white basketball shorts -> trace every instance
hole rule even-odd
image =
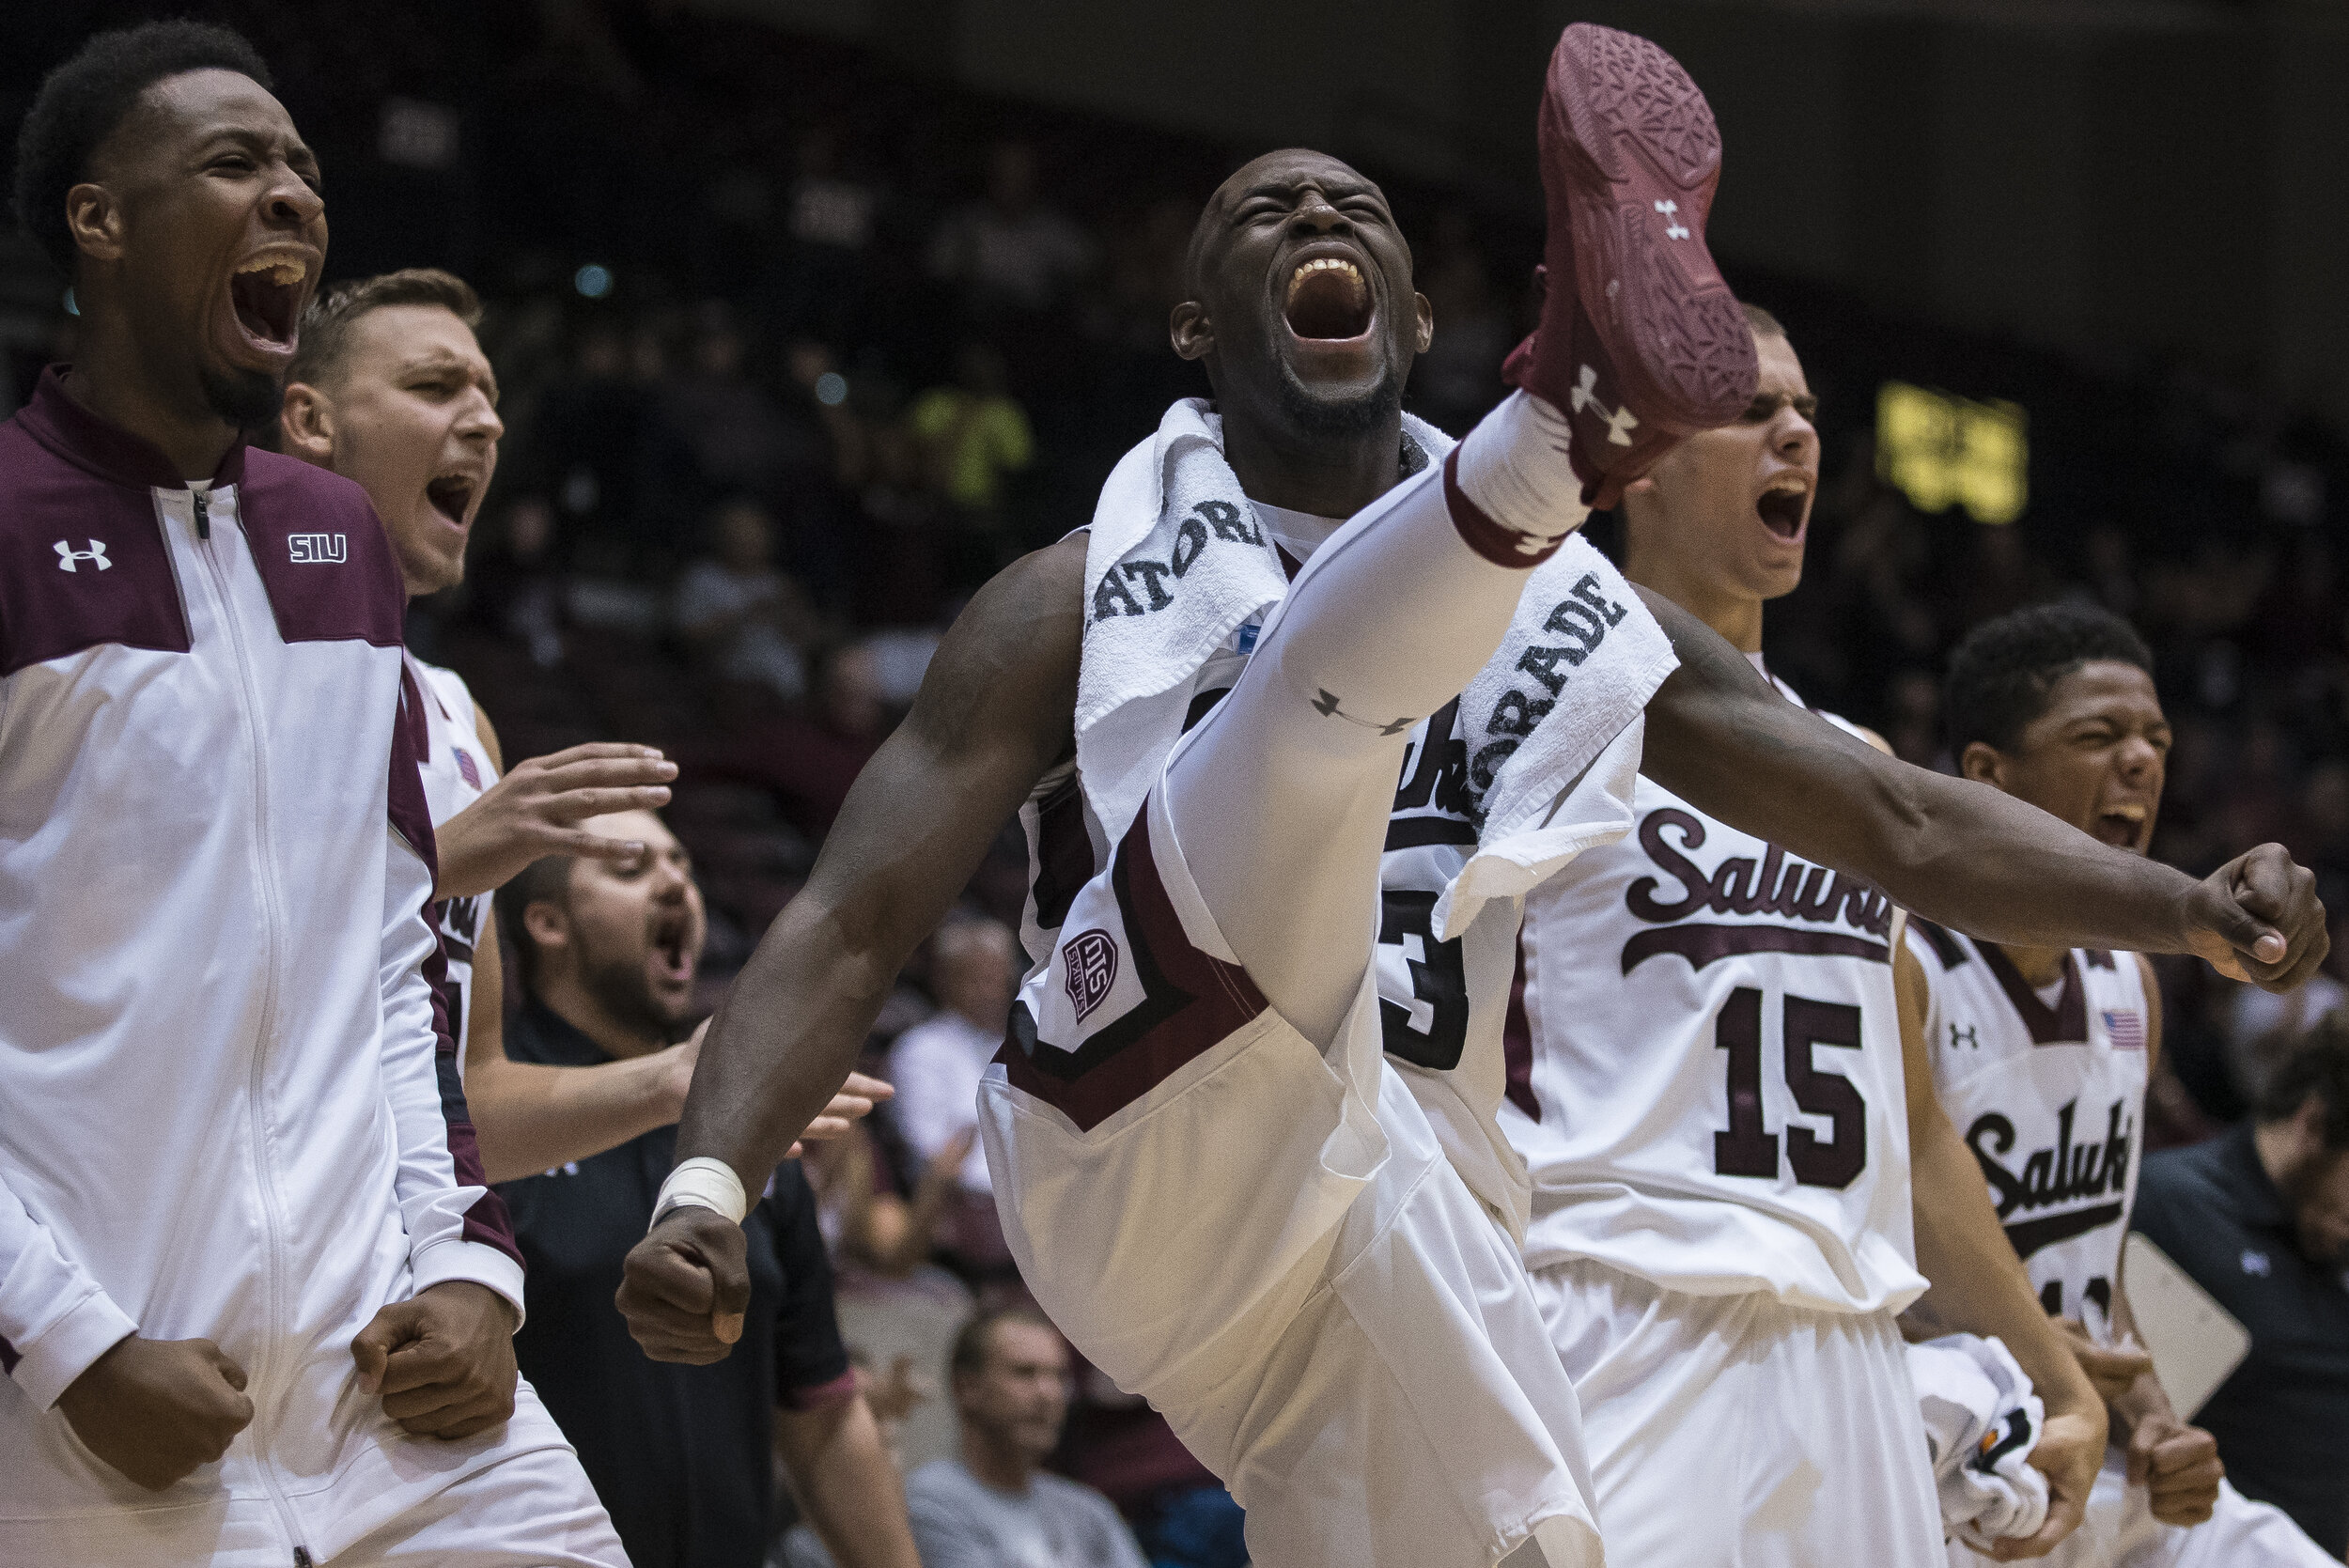
[[[1250,1555],[1263,1568],[1486,1568],[1532,1538],[1552,1568],[1595,1568],[1601,1559],[1590,1511],[1574,1391],[1551,1352],[1517,1252],[1447,1162],[1417,1103],[1383,1061],[1370,975],[1328,1059],[1261,1000],[1199,899],[1156,791],[1105,872],[1073,904],[1053,956],[1024,987],[1010,1041],[980,1089],[980,1125],[1006,1234],[1029,1286],[1077,1347],[1124,1389],[1147,1398],[1247,1509]]]
[[[1791,1308],[1763,1294],[1704,1296],[1674,1293],[1594,1262],[1577,1261],[1546,1267],[1534,1274],[1535,1292],[1558,1351],[1578,1390],[1610,1560],[1646,1568],[1945,1568],[1944,1540],[1917,1405],[1893,1313],[1841,1314]]]

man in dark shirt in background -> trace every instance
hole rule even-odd
[[[2324,1550],[2338,1557],[2349,1549],[2349,1017],[2337,1011],[2295,1048],[2271,1080],[2250,1121],[2210,1141],[2146,1157],[2134,1223],[2250,1331],[2248,1358],[2201,1408],[2196,1422],[2216,1436],[2229,1477],[2245,1495],[2281,1507]]]
[[[518,1358],[580,1455],[637,1568],[759,1568],[772,1532],[772,1452],[780,1452],[806,1514],[842,1568],[917,1568],[900,1483],[852,1375],[835,1320],[831,1276],[810,1191],[796,1160],[777,1168],[765,1197],[746,1218],[754,1289],[735,1356],[708,1367],[649,1361],[635,1346],[614,1302],[625,1253],[646,1232],[660,1186],[674,1162],[674,1127],[661,1127],[603,1153],[504,1186],[528,1266],[528,1327],[515,1340]],[[534,862],[499,894],[498,907],[517,950],[526,1000],[505,1045],[515,1060],[579,1066],[659,1050],[683,1032],[707,921],[687,852],[654,814],[637,811],[586,821],[588,831],[645,845],[643,855],[611,862],[556,857]]]

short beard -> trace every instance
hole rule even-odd
[[[613,1021],[632,1032],[664,1041],[672,1040],[683,1019],[663,1007],[649,990],[641,955],[635,959],[592,959],[583,963],[580,974],[581,986],[595,1000]]]
[[[258,372],[205,368],[198,371],[199,390],[209,409],[241,431],[261,429],[275,421],[282,410],[283,387],[273,377]]]
[[[1375,433],[1382,424],[1398,416],[1403,399],[1400,380],[1392,376],[1363,394],[1341,400],[1316,396],[1305,387],[1292,367],[1283,362],[1278,367],[1278,394],[1282,412],[1293,428],[1308,436],[1346,440]]]

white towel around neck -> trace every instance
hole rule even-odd
[[[1129,826],[1182,731],[1192,677],[1242,624],[1259,617],[1285,595],[1288,585],[1278,550],[1221,452],[1221,420],[1205,398],[1184,398],[1171,405],[1155,435],[1138,443],[1115,465],[1100,494],[1088,540],[1084,580],[1086,609],[1075,726],[1079,770],[1096,817],[1114,843]],[[1405,437],[1427,459],[1439,460],[1455,442],[1437,428],[1406,413]]]
[[[1103,488],[1086,544],[1086,610],[1075,727],[1079,770],[1095,816],[1113,842],[1127,830],[1181,734],[1194,675],[1242,625],[1270,610],[1288,591],[1278,550],[1221,452],[1221,421],[1204,398],[1175,401],[1154,434],[1121,458]],[[1495,659],[1471,681],[1459,707],[1481,831],[1479,849],[1438,907],[1439,930],[1463,930],[1487,898],[1519,895],[1581,850],[1626,832],[1643,705],[1676,664],[1665,635],[1612,564],[1579,534],[1529,578],[1525,596]],[[1407,455],[1439,462],[1455,442],[1432,426],[1404,414]]]

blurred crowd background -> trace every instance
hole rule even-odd
[[[910,703],[941,632],[971,592],[1005,561],[1082,524],[1111,463],[1205,379],[1169,351],[1165,327],[1198,203],[1254,145],[995,97],[907,67],[882,52],[704,8],[578,0],[345,8],[326,28],[313,8],[258,1],[210,8],[254,38],[327,170],[334,279],[413,264],[448,265],[480,287],[509,432],[464,587],[416,607],[409,629],[419,653],[463,674],[517,758],[595,738],[658,744],[683,768],[669,821],[694,854],[715,928],[704,981],[712,1001],[804,876],[854,776]],[[2124,613],[2149,638],[2177,740],[2155,853],[2197,874],[2269,839],[2320,870],[2330,907],[2349,909],[2349,573],[2338,541],[2349,480],[2342,431],[2218,358],[2119,351],[2091,358],[1889,308],[1882,301],[1723,250],[1737,288],[1784,319],[1820,400],[1826,461],[1802,589],[1769,613],[1769,660],[1813,703],[1875,727],[1910,761],[1947,768],[1937,703],[1944,656],[1970,624],[2022,604],[2069,595]],[[916,1126],[907,1105],[816,1161],[852,1340],[904,1426],[909,1466],[943,1450],[951,1425],[923,1359],[1009,1271],[967,1142]],[[1413,411],[1457,434],[1499,396],[1498,365],[1530,322],[1539,209],[1361,157],[1393,199],[1439,329],[1408,388]],[[2029,505],[2010,525],[1921,511],[1878,474],[1877,389],[1890,379],[2020,404],[2029,421]],[[2296,999],[2272,999],[2170,964],[2167,1065],[2149,1141],[2189,1141],[2241,1115],[2276,1042],[2341,996],[2329,978]],[[1017,923],[1024,857],[1011,831],[970,891],[965,933],[909,971],[871,1046],[884,1074],[899,1033],[930,1023],[995,1031],[1019,961],[986,922]],[[1088,1384],[1061,1452],[1066,1467],[1136,1508],[1190,1472],[1160,1427]],[[70,357],[72,321],[37,254],[15,239],[0,256],[0,324],[12,407],[46,359]],[[12,126],[42,68],[122,7],[62,6],[13,19],[0,116]]]

